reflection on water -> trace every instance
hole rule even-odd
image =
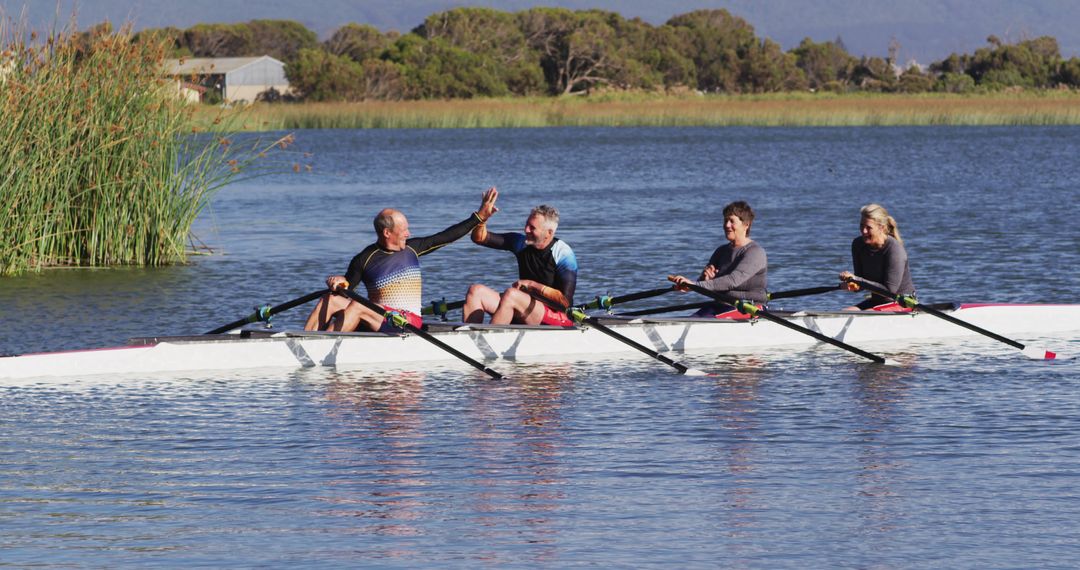
[[[743,540],[753,536],[747,531],[757,526],[756,513],[762,508],[757,502],[755,485],[760,483],[761,479],[757,473],[761,460],[758,455],[761,444],[758,440],[760,422],[757,416],[758,408],[758,387],[764,375],[758,367],[763,363],[751,355],[739,363],[746,368],[726,372],[715,386],[715,412],[723,446],[719,451],[731,483],[724,490],[722,503],[725,534],[735,541],[736,553],[749,554],[750,550],[744,550]]]
[[[860,370],[857,379],[851,386],[855,417],[852,436],[857,446],[856,459],[858,466],[855,490],[859,499],[856,504],[862,524],[861,534],[872,537],[877,542],[890,540],[903,516],[902,497],[898,487],[905,478],[906,461],[896,453],[897,442],[895,437],[906,420],[904,406],[909,390],[908,383],[913,381],[912,367],[917,357],[912,354],[890,356],[899,366],[867,366]]]

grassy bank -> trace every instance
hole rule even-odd
[[[623,95],[581,98],[479,99],[468,100],[385,102],[278,104],[258,104],[244,110],[244,130],[277,130],[335,128],[477,128],[579,126],[882,126],[905,125],[1080,125],[1080,93],[1065,91],[964,95],[938,94],[900,95],[874,94],[787,94],[756,96],[700,96],[668,97]],[[209,117],[214,110],[203,108],[199,111]]]

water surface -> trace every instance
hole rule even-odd
[[[492,364],[512,378],[495,383],[453,362],[412,371],[299,369],[85,378],[0,387],[0,565],[53,567],[314,566],[889,567],[1072,567],[1080,551],[1078,360],[1080,336],[1022,338],[1048,344],[1070,358],[1054,362],[1028,362],[1010,348],[979,339],[873,346],[903,366],[878,368],[829,347],[735,355],[689,354],[679,358],[718,377],[684,378],[649,360],[622,358],[522,365]],[[746,199],[758,213],[751,235],[768,250],[772,291],[828,284],[847,266],[861,204],[885,204],[901,224],[920,298],[931,301],[1080,302],[1080,237],[1075,176],[1080,128],[706,129],[300,131],[295,159],[313,170],[259,178],[226,188],[199,221],[196,234],[217,252],[182,266],[158,269],[66,270],[0,280],[0,354],[118,345],[130,336],[199,333],[244,315],[256,304],[281,302],[316,289],[372,239],[371,216],[385,205],[404,209],[416,236],[437,231],[475,210],[484,187],[498,185],[502,211],[491,223],[494,230],[519,229],[532,205],[548,202],[563,211],[559,235],[574,247],[581,265],[579,299],[660,287],[669,272],[696,274],[723,237],[719,210],[730,200]],[[515,278],[512,257],[462,242],[423,258],[425,298],[460,298],[471,281],[503,286]],[[833,308],[852,302],[852,295],[836,294],[784,302],[785,307]],[[305,315],[300,308],[279,317],[277,326],[298,325]]]

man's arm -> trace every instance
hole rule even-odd
[[[500,210],[495,205],[498,195],[496,187],[491,187],[483,193],[481,207],[467,219],[431,236],[409,239],[406,244],[415,250],[419,257],[459,239],[476,228],[486,233],[485,224],[490,217]]]

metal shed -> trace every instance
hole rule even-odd
[[[260,57],[206,58],[175,59],[166,61],[166,74],[177,79],[179,92],[187,98],[202,100],[206,92],[218,92],[225,103],[254,102],[259,95],[274,89],[280,96],[288,93],[290,88],[284,69],[284,63],[270,56]],[[200,86],[205,88],[205,92],[201,92],[192,86]]]

